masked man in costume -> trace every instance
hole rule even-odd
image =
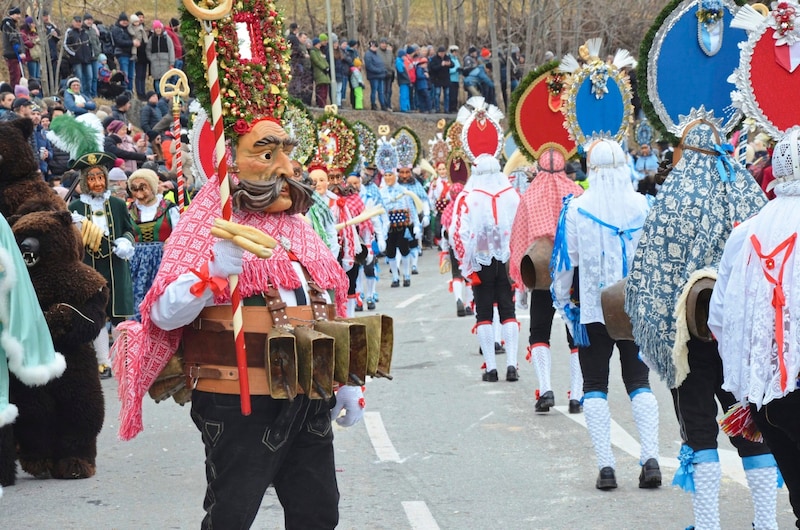
[[[685,121],[679,147],[675,149],[674,168],[665,181],[646,220],[627,282],[625,309],[631,320],[634,336],[645,361],[664,380],[671,390],[683,442],[679,457],[681,465],[673,482],[692,493],[695,527],[699,529],[718,529],[721,470],[717,448],[718,426],[717,422],[718,402],[725,412],[736,403],[736,396],[722,389],[722,366],[715,339],[690,336],[685,308],[692,285],[704,277],[715,277],[726,241],[733,227],[758,212],[767,202],[762,190],[745,169],[728,155],[713,116],[694,115]],[[775,528],[776,467],[767,445],[735,436],[730,439],[742,459],[754,502],[756,528]]]
[[[141,317],[138,307],[155,278],[163,253],[163,245],[178,222],[180,214],[176,205],[164,199],[158,191],[159,181],[158,175],[150,169],[139,169],[131,174],[128,180],[128,187],[134,199],[128,207],[134,225],[135,237],[135,252],[131,262],[131,272],[133,283],[135,318],[140,321]]]
[[[391,287],[400,287],[399,261],[403,261],[403,286],[408,288],[411,284],[411,255],[410,250],[412,245],[417,244],[421,231],[421,225],[415,203],[403,186],[397,183],[397,174],[395,169],[387,169],[383,175],[383,186],[381,190],[381,197],[389,219],[389,228],[387,233],[385,253],[388,259],[392,277]],[[396,257],[399,251],[400,257]]]
[[[361,283],[366,304],[369,310],[375,309],[377,300],[376,286],[378,281],[376,255],[385,253],[388,225],[388,218],[385,213],[372,219],[375,230],[374,244],[372,249],[373,259],[364,265],[361,270]],[[363,169],[360,177],[361,181],[359,192],[365,208],[384,208],[380,190],[374,181],[377,168],[368,165]]]
[[[430,224],[430,207],[427,194],[424,188],[414,175],[410,166],[401,166],[397,168],[397,179],[401,186],[416,196],[422,205],[422,210],[417,213],[422,216],[420,220],[422,230]],[[415,238],[409,243],[410,253],[410,263],[411,269],[410,274],[418,274],[418,259],[421,251],[422,231],[417,236],[415,233]]]
[[[796,375],[800,370],[800,339],[797,333],[797,316],[800,312],[800,265],[796,243],[800,223],[800,128],[796,127],[789,131],[775,147],[772,160],[776,197],[756,215],[733,229],[726,243],[711,299],[708,324],[718,341],[724,376],[723,389],[732,392],[740,403],[744,403],[773,454],[789,491],[789,497],[796,519],[800,522],[800,435],[797,420],[800,396]],[[772,473],[765,473],[767,481]]]
[[[584,190],[567,177],[564,171],[566,161],[562,152],[552,147],[543,152],[539,159],[539,170],[537,176],[523,194],[512,229],[511,238],[511,255],[509,263],[509,274],[517,286],[525,286],[520,271],[520,265],[532,245],[541,239],[553,242],[564,197],[571,195],[578,198]],[[530,298],[530,322],[528,358],[534,365],[539,383],[538,395],[535,412],[548,412],[555,403],[550,380],[551,370],[550,338],[553,318],[555,311],[549,289],[532,287]],[[583,382],[577,348],[568,329],[567,336],[570,349],[570,379],[569,412],[578,413],[581,409],[580,401],[583,396]],[[537,281],[540,274],[550,279],[545,270],[535,270]],[[540,269],[546,269],[540,264]],[[537,243],[543,245],[545,241]]]
[[[482,376],[483,381],[498,382],[495,353],[495,335],[492,323],[495,303],[498,310],[507,357],[506,381],[518,381],[517,356],[519,332],[519,324],[516,318],[511,283],[506,270],[506,263],[508,259],[511,228],[519,201],[519,197],[502,172],[496,158],[488,154],[481,154],[475,159],[473,172],[471,177],[472,189],[465,199],[465,208],[460,219],[456,247],[456,254],[460,262],[462,276],[472,278],[476,318],[476,331],[485,363],[485,371]]]
[[[85,154],[73,164],[73,168],[81,171],[80,177],[81,197],[70,203],[68,207],[73,214],[73,220],[77,223],[90,222],[103,232],[99,247],[85,246],[84,262],[102,274],[108,283],[110,294],[107,311],[112,327],[112,333],[115,338],[119,335],[115,326],[134,315],[134,302],[130,260],[134,254],[134,228],[125,201],[111,195],[108,186],[108,168],[113,166],[114,159],[103,152]],[[94,345],[98,360],[101,377],[108,378],[112,377],[109,353],[109,339],[107,330],[103,328],[95,340]]]
[[[615,463],[610,440],[611,417],[607,400],[610,362],[615,345],[619,351],[623,380],[629,397],[641,444],[639,488],[653,488],[661,486],[661,475],[658,463],[658,408],[648,380],[648,368],[639,358],[637,345],[631,340],[615,340],[609,336],[600,303],[600,289],[605,285],[611,285],[626,276],[648,209],[647,200],[631,188],[625,154],[619,144],[611,139],[594,140],[587,150],[590,186],[580,197],[569,200],[564,206],[554,241],[552,292],[555,307],[564,320],[572,324],[583,376],[584,406],[585,421],[595,450],[599,472],[596,483],[598,490],[616,489]],[[576,274],[579,278],[575,294]]]
[[[210,234],[213,222],[222,214],[217,174],[204,185],[165,245],[161,268],[141,306],[142,323],[126,322],[125,350],[115,356],[122,399],[120,437],[128,440],[142,430],[142,400],[145,392],[174,355],[188,328],[208,306],[231,305],[231,295],[223,279],[238,274],[238,290],[244,305],[268,306],[273,322],[280,319],[281,308],[312,305],[312,312],[333,290],[337,314],[345,315],[347,295],[347,277],[327,246],[299,214],[309,209],[312,189],[294,180],[289,155],[297,143],[285,132],[275,114],[286,96],[284,83],[275,90],[247,100],[248,119],[225,116],[225,131],[231,143],[230,177],[232,206],[231,220],[240,232],[246,226],[273,237],[278,242],[268,259],[261,259],[227,239],[218,240]],[[252,413],[244,416],[240,409],[240,384],[224,374],[238,373],[233,339],[228,348],[183,350],[184,360],[191,354],[194,368],[191,415],[204,441],[207,485],[202,528],[249,528],[255,519],[267,487],[272,484],[283,507],[286,528],[335,528],[338,523],[338,489],[335,475],[331,410],[337,400],[345,405],[348,414],[337,422],[351,425],[363,415],[361,386],[343,386],[335,399],[313,399],[301,392],[292,400],[273,397],[280,388],[270,389],[266,368],[253,363],[264,362],[264,350],[249,359],[248,368]],[[280,17],[270,17],[250,28],[272,42],[271,51],[284,47]],[[217,29],[230,46],[236,46],[237,33],[233,21],[217,21]],[[276,51],[265,65],[283,76],[285,57]],[[250,84],[232,74],[230,82],[247,91]],[[231,96],[228,105],[241,105],[241,99]],[[199,22],[185,17],[184,24],[193,23],[201,31]]]

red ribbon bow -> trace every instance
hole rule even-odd
[[[193,273],[200,279],[190,287],[190,293],[196,297],[200,297],[205,292],[206,288],[210,288],[215,297],[221,296],[228,284],[227,279],[211,276],[209,273],[208,261],[201,266],[199,270],[191,269],[189,271]]]

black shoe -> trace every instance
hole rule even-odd
[[[370,310],[374,310],[376,306],[375,302],[371,299],[368,299],[367,302],[367,309]]]
[[[107,365],[103,364],[98,366],[99,374],[100,379],[109,379],[113,377],[113,374],[111,368]]]
[[[457,315],[458,317],[462,317],[466,316],[466,310],[462,301],[461,300],[457,300]]]
[[[418,273],[417,267],[412,267],[411,275],[417,275]]]
[[[660,487],[662,482],[662,477],[658,462],[656,458],[651,458],[646,461],[642,467],[639,479],[639,488],[645,489],[656,488]]]
[[[469,305],[468,304],[465,308],[465,312],[467,316],[473,316],[474,314],[474,312],[471,306]]]
[[[518,374],[516,368],[513,366],[508,366],[507,368],[506,381],[513,382],[518,380]]]
[[[498,374],[496,369],[492,369],[494,370],[488,371],[483,373],[482,378],[483,381],[490,382],[498,382],[499,379]]]
[[[507,352],[506,351],[503,345],[499,343],[495,342],[495,354],[504,354]]]
[[[410,287],[411,283],[411,282],[410,278],[405,278],[403,281],[403,287]]]
[[[569,404],[569,413],[572,414],[578,414],[582,412],[583,410],[582,406],[579,400],[570,399]]]
[[[554,395],[552,391],[548,391],[542,394],[541,394],[535,405],[535,412],[549,412],[550,408],[554,406]]]
[[[400,284],[399,280],[393,280],[391,284],[392,289],[393,288],[396,288],[400,286]]]
[[[358,305],[358,303],[355,307],[354,311],[357,312],[363,312],[364,308],[363,309],[363,305]]]
[[[596,483],[596,488],[602,490],[608,490],[617,488],[617,483],[616,481],[614,469],[610,467],[603,467],[600,471]]]

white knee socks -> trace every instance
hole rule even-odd
[[[492,326],[488,324],[483,324],[478,326],[477,327],[476,332],[484,359],[486,366],[486,372],[496,369],[496,363],[494,345],[494,334]]]
[[[548,345],[544,343],[538,343],[535,345],[531,346],[531,355],[539,383],[539,389],[540,395],[552,390],[551,381],[551,351]]]
[[[519,338],[519,324],[515,321],[508,321],[502,325],[502,335],[505,343],[507,366],[517,367],[517,354]]]
[[[584,414],[586,423],[593,445],[596,454],[598,469],[605,467],[615,468],[615,461],[611,447],[610,432],[610,413],[606,397],[602,392],[591,392],[584,397]]]
[[[768,454],[742,458],[744,468],[754,507],[754,517],[753,526],[754,530],[777,530],[778,526],[776,518],[777,479],[778,469],[772,455]]]
[[[579,350],[575,349],[570,351],[570,400],[576,400],[580,401],[583,397],[583,380],[578,351]],[[548,384],[549,382],[549,376],[548,378]]]
[[[403,259],[397,257],[389,259],[389,265],[392,276],[393,281],[399,280],[399,268],[398,259]]]
[[[453,279],[451,283],[452,292],[454,296],[456,302],[464,300],[463,295],[463,289],[464,285],[463,280],[459,279]]]
[[[108,331],[104,325],[97,336],[93,341],[93,347],[94,345],[98,365],[104,364],[110,366],[109,347],[109,338]]]
[[[652,392],[648,389],[639,389],[633,393],[631,400],[632,411],[634,419],[639,435],[641,448],[640,457],[640,464],[642,465],[651,458],[658,458],[658,406],[655,398]]]
[[[692,496],[692,500],[695,522],[695,530],[720,530],[719,511],[719,495],[721,475],[721,464],[717,461],[713,462],[693,463],[693,477],[695,490]],[[716,452],[715,448],[707,451],[712,451]]]

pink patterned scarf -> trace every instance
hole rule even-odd
[[[531,183],[521,198],[513,225],[510,243],[510,251],[509,274],[512,280],[519,286],[523,286],[520,271],[520,262],[525,253],[533,242],[539,238],[546,237],[553,241],[562,204],[563,197],[572,194],[576,197],[583,193],[583,188],[568,178],[563,170],[558,172],[552,172],[540,171]]]
[[[142,403],[143,397],[176,350],[181,340],[182,328],[165,332],[150,321],[150,310],[153,304],[180,275],[200,266],[209,259],[215,239],[209,234],[213,219],[222,216],[217,178],[213,176],[203,187],[182,217],[164,247],[164,255],[154,283],[141,304],[142,322],[126,321],[117,327],[126,334],[114,344],[114,370],[119,381],[118,395],[121,402],[119,437],[123,440],[130,440],[143,430],[142,419]],[[289,249],[321,288],[335,290],[337,313],[345,316],[348,281],[343,269],[336,262],[328,248],[310,226],[298,216],[283,214],[269,214],[235,211],[232,221],[258,228],[281,242],[289,242]],[[293,290],[301,285],[286,249],[278,244],[271,259],[261,260],[249,253],[245,253],[243,272],[238,278],[242,298],[260,294],[270,284]],[[231,304],[228,290],[214,301],[218,304]]]

